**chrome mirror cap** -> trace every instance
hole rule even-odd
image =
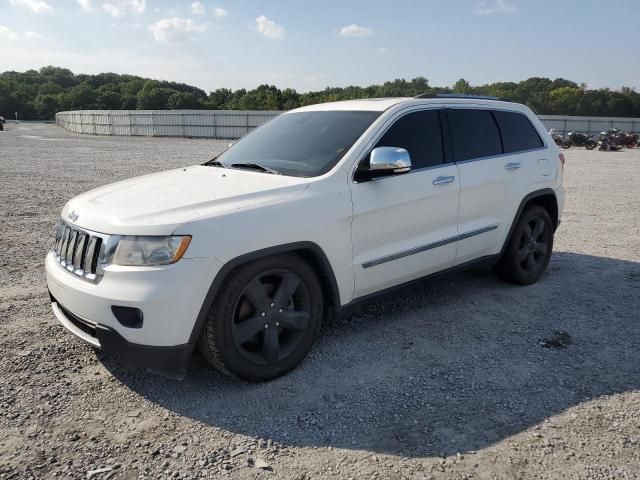
[[[411,171],[411,162],[409,153],[406,149],[395,147],[377,147],[371,151],[370,155],[369,170],[375,172],[403,173]]]

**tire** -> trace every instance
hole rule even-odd
[[[216,296],[206,319],[199,341],[200,350],[210,365],[224,373],[249,381],[267,381],[287,373],[299,364],[310,350],[319,332],[323,313],[323,298],[321,285],[312,268],[301,258],[294,254],[282,254],[257,260],[233,270],[225,280]]]
[[[588,150],[593,150],[597,145],[597,143],[596,142],[592,140],[588,140],[585,144],[585,148]]]
[[[569,149],[572,145],[573,144],[571,140],[563,140],[561,146],[565,149]]]
[[[494,267],[494,271],[498,277],[505,281],[522,285],[529,285],[538,281],[544,272],[549,262],[553,247],[554,226],[547,210],[538,205],[533,205],[525,210],[521,215],[503,254],[498,262]]]

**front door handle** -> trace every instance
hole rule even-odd
[[[432,181],[433,186],[434,185],[441,185],[450,183],[454,182],[455,178],[454,176],[440,176],[436,178]]]
[[[517,162],[510,162],[505,165],[505,169],[509,171],[514,170],[521,168],[521,163]]]

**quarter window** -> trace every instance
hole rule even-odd
[[[406,149],[409,153],[413,169],[422,168],[442,164],[444,156],[443,155],[442,136],[438,110],[425,110],[407,114],[396,121],[377,143],[376,147],[390,146]]]
[[[452,139],[454,160],[461,161],[484,157],[499,155],[503,153],[500,135],[495,121],[490,111],[485,110],[467,109],[449,109],[447,113]]]
[[[534,127],[526,116],[520,113],[501,111],[493,111],[502,135],[503,144],[505,153],[511,153],[544,147],[544,145],[539,135]]]

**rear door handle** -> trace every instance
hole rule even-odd
[[[521,163],[517,162],[510,162],[505,165],[505,169],[510,171],[511,170],[516,170],[520,168],[521,168]]]
[[[434,185],[441,185],[450,183],[454,182],[455,178],[454,176],[440,176],[436,178],[432,181],[433,186]]]

